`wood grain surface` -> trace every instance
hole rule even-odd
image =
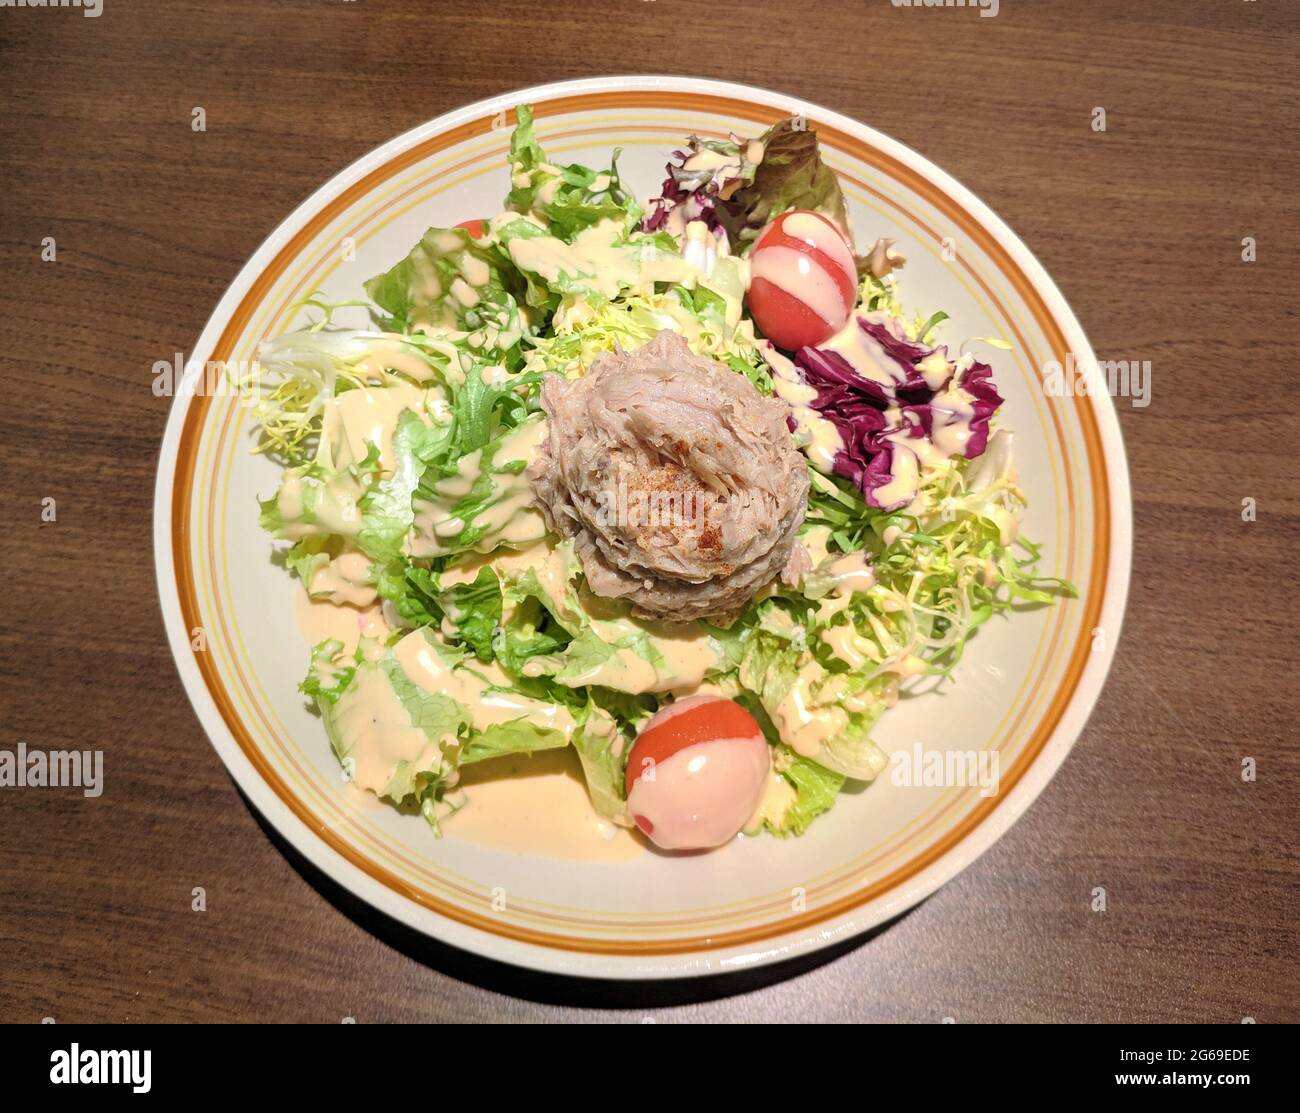
[[[887,0],[702,4],[697,0],[406,2],[104,0],[98,19],[70,10],[0,8],[0,331],[4,608],[0,628],[0,745],[105,750],[105,794],[0,788],[0,1018],[10,1021],[362,1020],[985,1021],[1300,1020],[1297,701],[1297,320],[1300,6],[1292,0],[1003,0],[995,19],[967,9],[897,9]],[[987,854],[920,907],[871,937],[791,967],[709,981],[648,986],[577,982],[520,972],[423,941],[372,914],[289,851],[240,797],[189,708],[164,640],[151,552],[152,481],[168,404],[150,392],[152,362],[189,349],[222,292],[263,238],[317,185],[378,143],[455,106],[518,86],[590,74],[651,71],[717,76],[774,88],[857,117],[919,150],[961,179],[1010,223],[1056,278],[1102,358],[1151,360],[1151,405],[1119,404],[1135,492],[1135,563],[1126,629],[1110,682],[1072,756],[1029,813]],[[1258,261],[1241,261],[1244,236],[1257,238]],[[1107,888],[1107,911],[1089,910],[1094,887]],[[1258,780],[1242,782],[1242,757],[1257,759]],[[191,912],[191,888],[202,885],[208,911]],[[207,133],[191,131],[193,107],[206,109]],[[1095,106],[1107,109],[1107,132],[1090,129]],[[56,238],[57,260],[41,260],[44,237]],[[57,521],[41,521],[44,498],[56,499]],[[1257,521],[1242,521],[1244,498],[1256,499]]]

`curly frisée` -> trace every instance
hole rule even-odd
[[[510,188],[500,212],[429,231],[346,307],[366,328],[341,327],[341,305],[307,302],[313,325],[266,342],[259,353],[256,446],[284,467],[278,490],[261,503],[261,521],[313,605],[335,614],[340,635],[315,643],[301,689],[314,703],[348,780],[454,835],[457,811],[476,790],[466,767],[505,758],[521,774],[537,752],[573,748],[595,813],[673,850],[721,845],[738,834],[803,835],[851,781],[870,782],[887,766],[871,730],[910,685],[949,678],[971,636],[991,617],[1074,593],[1069,584],[1036,574],[1037,548],[1018,534],[1024,504],[992,367],[935,342],[945,316],[904,311],[898,273],[906,261],[887,239],[856,250],[840,185],[821,159],[814,131],[784,120],[757,138],[688,139],[670,161],[661,195],[640,205],[619,176],[616,151],[607,167],[557,164],[538,146],[529,107],[520,106],[510,148]]]

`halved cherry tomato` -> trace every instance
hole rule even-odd
[[[732,700],[706,695],[679,700],[663,709],[646,724],[635,741],[629,757],[625,780],[625,791],[630,792],[635,781],[649,767],[663,762],[685,747],[718,738],[755,737],[762,738],[761,729],[755,719],[743,708]]]
[[[824,342],[846,325],[857,297],[856,267],[852,250],[842,231],[828,218],[813,211],[797,210],[779,216],[761,232],[751,253],[751,284],[746,298],[751,314],[761,331],[779,348],[790,351]]]
[[[454,226],[460,228],[467,230],[473,239],[480,239],[487,233],[487,221],[482,218],[466,220]]]
[[[630,751],[625,782],[629,811],[635,824],[661,848],[677,850],[698,850],[720,845],[734,837],[756,811],[766,786],[770,764],[770,750],[758,724],[740,705],[720,696],[704,695],[682,699],[664,708],[644,727]]]

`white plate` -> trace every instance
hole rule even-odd
[[[1075,581],[1081,598],[988,624],[971,643],[955,684],[925,698],[904,701],[883,719],[876,736],[885,749],[997,750],[1002,790],[987,798],[978,789],[895,786],[888,777],[840,802],[801,839],[748,838],[713,854],[682,858],[646,854],[630,862],[590,863],[503,852],[451,837],[435,840],[419,817],[404,816],[344,785],[321,726],[297,692],[307,655],[294,621],[292,582],[270,559],[270,539],[257,527],[257,503],[276,487],[276,468],[251,452],[248,417],[234,397],[182,390],[174,402],[161,453],[155,499],[155,552],[168,634],[185,688],[208,735],[240,787],[274,826],[320,869],[389,916],[441,940],[493,958],[548,971],[623,978],[671,977],[737,969],[804,953],[871,928],[918,902],[983,852],[1035,798],[1068,753],[1101,689],[1118,637],[1131,567],[1130,491],[1119,428],[1108,396],[1050,397],[1041,386],[1044,364],[1072,352],[1091,367],[1091,349],[1067,303],[1029,251],[985,205],[922,157],[854,120],[792,98],[735,84],[671,77],[626,77],[574,81],[526,90],[462,108],[388,142],[335,177],[288,217],[251,259],[221,301],[190,356],[191,372],[208,361],[252,360],[258,342],[295,324],[294,302],[315,289],[335,299],[359,297],[362,281],[400,259],[426,228],[493,213],[509,187],[505,158],[515,103],[533,104],[542,145],[567,161],[605,162],[618,145],[624,177],[644,198],[658,192],[668,154],[688,135],[756,134],[778,117],[801,112],[818,132],[828,161],[843,180],[860,249],[880,234],[894,237],[909,260],[902,277],[905,304],[951,314],[944,338],[1005,336],[1015,352],[982,350],[1006,399],[999,423],[1015,431],[1019,469],[1031,503],[1024,532],[1044,544],[1042,570]]]

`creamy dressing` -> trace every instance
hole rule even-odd
[[[802,666],[788,694],[772,709],[771,716],[783,742],[801,756],[815,757],[824,743],[848,727],[848,716],[840,707],[815,705],[812,701],[811,686],[826,674],[820,665],[813,661]]]
[[[951,375],[952,369],[945,355],[937,350],[917,362],[916,367],[929,389],[937,391],[947,382]]]
[[[875,584],[874,573],[867,563],[867,556],[863,551],[838,555],[829,562],[824,570],[831,578],[833,594],[851,596],[854,592],[868,592]]]
[[[658,668],[630,647],[618,647],[610,659],[563,683],[574,687],[597,684],[636,694],[669,692],[698,688],[708,671],[722,667],[722,658],[711,637],[701,627],[682,633],[662,631],[648,636],[651,649],[662,657],[662,663]],[[631,619],[615,622],[592,619],[593,629],[602,640],[613,642],[638,629]],[[640,628],[644,632],[651,624],[643,624]]]
[[[465,308],[472,309],[480,303],[480,294],[467,282],[463,278],[458,276],[452,283],[449,292],[452,298]]]
[[[894,362],[882,346],[859,325],[856,315],[852,315],[844,327],[819,347],[838,354],[857,374],[870,381],[887,388],[887,392],[891,398],[897,382]]]
[[[576,753],[567,746],[530,755],[510,755],[461,768],[457,795],[466,797],[461,807],[442,823],[448,837],[509,852],[591,862],[632,861],[645,853],[644,845],[630,832],[597,815],[592,808]],[[422,769],[440,770],[444,763],[440,745],[415,724],[381,670],[364,668],[336,705],[335,717],[345,750],[345,767],[356,787],[381,795],[402,761]],[[511,686],[510,677],[494,663],[454,668],[443,662],[420,630],[401,638],[392,652],[408,679],[427,694],[444,694],[469,707],[476,731],[522,718],[570,737],[575,726],[568,709],[509,691],[488,691],[493,685]],[[299,589],[296,608],[299,627],[308,644],[337,639],[350,658],[362,637],[382,639],[389,634],[379,607],[360,609],[314,601]]]
[[[308,489],[303,476],[286,473],[277,497],[277,506],[285,522],[282,532],[284,538],[295,541],[307,536],[322,533],[334,533],[346,536],[356,535],[360,526],[358,502],[364,490],[360,480],[347,470],[323,484],[312,481],[313,500],[311,506],[314,523],[294,520],[304,516]]]
[[[382,654],[382,642],[390,632],[380,607],[376,605],[362,608],[336,605],[322,600],[313,600],[300,585],[295,592],[295,618],[300,633],[307,645],[314,647],[324,641],[336,640],[343,644],[342,654],[350,657],[354,654],[362,638],[372,639],[372,654]]]
[[[830,556],[829,547],[832,532],[829,526],[817,525],[809,528],[802,534],[801,541],[809,555],[811,563],[814,567],[820,564]]]
[[[346,451],[347,462],[359,462],[366,457],[370,443],[379,447],[381,468],[391,471],[394,466],[393,437],[401,412],[409,409],[422,419],[426,418],[424,401],[426,392],[420,388],[406,383],[396,383],[381,389],[362,388],[346,391],[323,403],[322,434],[340,450],[335,457],[336,465],[345,462],[342,452]]]
[[[652,287],[655,282],[689,282],[697,273],[681,256],[662,251],[646,250],[645,245],[617,243],[623,232],[620,222],[607,218],[579,233],[570,245],[553,236],[513,237],[506,248],[515,264],[522,269],[537,274],[551,284],[563,275],[583,278],[591,288],[611,300],[625,287]]]
[[[479,449],[465,455],[458,461],[456,474],[439,481],[434,488],[438,494],[456,502],[470,493],[481,474],[482,449]]]
[[[442,771],[446,765],[442,746],[455,744],[454,737],[430,739],[424,728],[414,721],[381,668],[362,668],[334,706],[334,721],[347,772],[359,787],[382,794],[403,761],[419,770]],[[444,696],[462,704],[470,713],[470,726],[477,731],[522,719],[542,728],[556,730],[567,742],[576,726],[568,708],[498,688],[513,684],[498,665],[450,665],[436,652],[425,631],[416,630],[403,637],[392,650],[394,660],[408,680],[426,694]]]
[[[480,570],[485,567],[491,567],[504,578],[517,571],[523,571],[532,566],[533,550],[516,551],[505,550],[491,554],[478,554],[465,561],[449,566],[437,575],[442,588],[473,583],[476,579]]]
[[[611,657],[577,675],[561,681],[565,686],[574,687],[597,685],[611,687],[635,694],[668,689],[659,687],[660,682],[658,674],[652,665],[630,648],[616,648]],[[525,673],[530,671],[526,663]]]
[[[492,546],[527,544],[541,539],[546,533],[544,518],[534,504],[533,492],[526,478],[520,473],[514,476],[502,475],[497,477],[498,484],[508,487],[503,497],[488,507],[477,517],[475,524],[485,528],[484,540]],[[539,418],[521,424],[503,439],[494,457],[494,464],[499,467],[513,461],[531,463],[547,435],[546,421]]]
[[[538,206],[543,206],[550,204],[554,199],[563,183],[562,178],[556,177],[545,183],[538,188],[535,199]]]
[[[412,682],[429,694],[442,694],[465,705],[471,711],[471,726],[478,730],[524,718],[541,727],[559,731],[569,738],[575,726],[572,716],[565,707],[529,697],[515,692],[490,690],[494,685],[512,686],[514,681],[494,662],[451,667],[442,660],[429,643],[425,634],[417,629],[400,640],[393,651],[399,665]]]
[[[382,794],[400,763],[408,762],[418,769],[441,770],[443,759],[439,742],[431,741],[423,729],[415,725],[383,672],[375,667],[357,670],[355,680],[340,696],[334,708],[334,720],[344,747],[351,778],[358,787]]]
[[[817,622],[823,623],[848,608],[854,594],[868,592],[875,584],[874,571],[868,566],[866,554],[861,551],[825,558],[815,569],[813,574],[819,584],[828,582],[829,588],[821,600],[816,615]]]
[[[473,524],[485,531],[473,547],[479,552],[488,552],[502,545],[523,546],[540,541],[546,534],[545,520],[534,504],[532,489],[525,476],[521,473],[494,475],[496,500],[477,515]],[[461,457],[456,474],[436,484],[437,499],[417,502],[414,508],[413,534],[407,540],[407,553],[417,557],[437,556],[447,551],[438,539],[458,537],[468,524],[459,517],[450,515],[450,508],[473,489],[483,471],[482,450]],[[491,462],[496,468],[514,461],[531,462],[546,436],[546,421],[538,417],[522,423],[503,438]]]
[[[705,674],[722,666],[723,660],[720,650],[708,632],[698,624],[674,626],[642,620],[626,619],[610,620],[592,618],[591,623],[596,634],[609,643],[631,636],[647,635],[651,651],[662,657],[662,664],[657,668],[629,649],[619,649],[619,659],[623,661],[628,653],[640,664],[633,664],[629,671],[642,677],[649,686],[637,690],[645,692],[663,692],[697,688],[703,681]],[[641,668],[642,664],[650,668],[648,675]]]
[[[523,478],[516,476],[507,496],[486,508],[475,520],[476,524],[485,528],[487,532],[474,548],[481,550],[486,546],[530,544],[539,540],[546,534],[545,519],[535,507],[532,492]]]
[[[629,639],[644,640],[661,662],[657,667],[630,646],[615,647],[612,657],[578,675],[562,681],[567,686],[603,685],[636,694],[700,689],[707,673],[723,666],[723,654],[707,631],[699,625],[675,626],[625,617],[605,618],[587,615],[593,633],[609,645]],[[482,566],[492,566],[506,582],[532,570],[540,586],[560,612],[576,620],[580,616],[571,595],[570,581],[579,569],[569,543],[537,545],[515,552],[503,551],[465,561],[443,571],[439,582],[445,586],[473,582]],[[544,667],[539,660],[524,664],[525,675],[541,675]]]
[[[760,348],[762,356],[772,370],[773,389],[775,394],[790,405],[795,422],[804,442],[800,446],[814,467],[823,474],[832,475],[836,455],[844,449],[842,437],[834,424],[812,408],[811,403],[817,396],[816,389],[802,381],[794,364],[765,339]]]
[[[964,456],[972,432],[971,423],[974,416],[974,398],[962,388],[954,384],[934,397],[931,403],[931,441],[936,449],[945,457]]]
[[[909,653],[889,666],[888,670],[897,674],[902,677],[921,675],[928,671],[929,666],[923,659]]]
[[[797,211],[786,215],[781,224],[781,230],[790,236],[802,240],[810,246],[826,255],[831,261],[848,275],[856,274],[856,265],[852,252],[841,233],[824,218],[813,213]]]
[[[494,459],[499,465],[518,460],[530,462],[534,459],[537,450],[547,437],[547,424],[541,417],[525,422],[518,426],[503,438]]]
[[[304,508],[304,488],[300,477],[286,473],[282,479],[281,484],[276,496],[276,505],[281,515],[286,519],[296,519],[302,515]],[[292,537],[296,534],[288,533]],[[302,536],[302,532],[295,535]]]
[[[894,398],[894,392],[904,379],[893,360],[880,342],[858,324],[858,319],[854,315],[845,326],[822,346],[824,350],[836,352],[853,370],[869,381],[884,387],[889,398]],[[953,366],[941,351],[933,351],[917,364],[917,371],[929,390],[940,390],[953,376]],[[901,411],[897,406],[889,406],[884,418],[891,426],[900,423]],[[867,320],[875,323],[874,316],[868,315]],[[938,398],[942,398],[953,391],[945,391]],[[944,456],[954,455],[952,451],[945,451]]]
[[[683,164],[682,169],[689,173],[694,173],[708,171],[714,171],[725,168],[734,169],[737,173],[740,168],[740,164],[736,156],[722,152],[703,146],[699,151],[687,158]]]
[[[873,643],[859,635],[853,625],[849,624],[823,629],[820,634],[821,639],[830,647],[834,655],[855,671],[859,671],[876,660],[876,650]]]
[[[712,274],[718,260],[718,242],[703,221],[696,220],[687,223],[682,238],[682,256],[692,266],[706,277]]]
[[[494,563],[508,575],[517,570],[533,569],[540,585],[558,607],[568,611],[567,597],[571,580],[577,568],[571,549],[546,546],[526,550],[516,553],[502,553],[494,558]]]
[[[312,576],[308,590],[311,596],[325,596],[330,603],[362,607],[368,606],[376,601],[378,594],[371,580],[371,561],[361,552],[347,551],[318,568]]]
[[[422,250],[412,254],[412,280],[409,287],[409,291],[412,301],[436,302],[444,292],[441,277],[428,254]]]
[[[379,340],[371,343],[367,353],[358,365],[358,369],[366,378],[380,379],[390,370],[406,375],[417,382],[427,382],[435,377],[435,372],[427,361],[398,340]]]
[[[888,507],[907,502],[914,498],[919,490],[920,478],[918,457],[907,442],[911,439],[905,432],[887,438],[894,447],[891,462],[891,480],[873,490],[874,497],[880,507]]]
[[[491,268],[486,261],[471,253],[466,252],[460,261],[460,271],[465,280],[473,287],[481,287],[487,284],[491,278]]]
[[[529,571],[534,573],[541,588],[563,614],[574,614],[573,609],[568,602],[569,580],[578,569],[570,548],[538,544],[519,550],[502,549],[490,554],[479,554],[445,569],[438,577],[443,588],[472,583],[484,567],[492,567],[501,579],[510,583]],[[503,622],[508,621],[512,612],[511,604],[504,602]]]
[[[441,824],[446,837],[511,853],[596,863],[633,861],[647,853],[644,845],[633,833],[598,815],[592,807],[576,752],[568,747],[529,755],[511,755],[463,767],[460,784],[467,798],[463,806]]]
[[[457,230],[451,229],[441,230],[434,239],[433,246],[440,255],[451,255],[461,250],[463,246],[463,240]]]

